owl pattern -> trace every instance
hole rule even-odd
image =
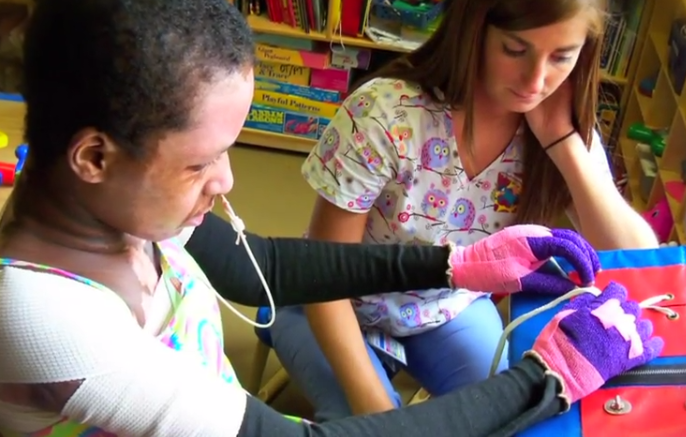
[[[408,328],[414,328],[418,327],[422,325],[421,310],[418,304],[414,302],[410,302],[402,305],[399,308],[400,320],[403,325]]]
[[[337,152],[340,145],[340,135],[338,130],[334,127],[326,130],[322,136],[320,140],[320,146],[318,152],[322,163],[328,163],[335,157]]]
[[[491,194],[494,212],[506,212],[515,213],[518,203],[519,196],[521,192],[521,179],[518,175],[499,172],[496,179],[495,188]]]
[[[378,209],[379,213],[386,219],[392,219],[395,213],[400,196],[398,192],[387,192],[378,197],[376,201],[375,200],[375,205]]]
[[[474,203],[466,197],[457,199],[452,208],[448,217],[448,223],[455,228],[462,230],[466,230],[470,229],[474,222],[476,215],[476,209]]]
[[[447,211],[449,199],[448,193],[440,189],[432,187],[422,196],[421,209],[426,216],[436,219],[440,219],[444,217]]]
[[[426,141],[421,148],[421,165],[426,169],[438,170],[446,167],[450,160],[450,148],[447,141],[442,138],[434,137]]]
[[[358,317],[358,321],[364,326],[369,327],[373,326],[380,320],[381,320],[388,315],[388,308],[382,295],[381,297],[372,303],[357,299],[353,299],[352,302],[353,307],[356,311]]]
[[[429,101],[425,95],[420,92],[417,92],[421,90],[413,89],[415,95],[407,95],[409,94],[401,95],[398,99],[398,106],[403,107],[408,107],[410,108],[419,107],[421,108],[426,106]]]
[[[512,144],[482,172],[471,179],[458,170],[462,168],[453,132],[451,111],[434,102],[417,87],[394,79],[374,79],[351,93],[342,105],[343,109],[333,119],[313,152],[331,167],[338,165],[335,172],[323,170],[321,164],[302,167],[309,184],[342,209],[368,213],[365,237],[367,243],[442,244],[450,242],[460,245],[469,245],[506,226],[513,224],[521,190],[522,152],[519,136],[515,136]],[[368,305],[355,306],[355,311],[375,326],[394,336],[408,336],[431,329],[454,318],[468,305],[483,294],[461,290],[437,289],[421,291],[415,294],[395,293],[360,298]],[[604,151],[599,147],[600,155],[605,160]]]
[[[356,198],[355,202],[357,205],[359,209],[368,210],[374,203],[374,196],[373,196],[369,193],[363,193]]]
[[[377,104],[377,93],[370,91],[362,91],[352,95],[346,100],[346,107],[353,118],[360,118],[369,117]]]
[[[390,127],[389,132],[390,137],[392,138],[397,149],[398,157],[407,157],[410,152],[410,148],[413,136],[413,131],[411,127],[407,126],[394,124]]]
[[[380,153],[370,144],[367,144],[361,148],[359,153],[363,160],[363,164],[369,171],[373,172],[377,172],[381,168],[384,163],[384,160]]]

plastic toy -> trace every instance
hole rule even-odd
[[[16,164],[4,162],[0,162],[0,186],[12,186],[15,182],[22,170],[26,160],[28,152],[28,145],[22,143],[15,151],[15,155],[18,159]]]
[[[650,77],[645,78],[640,81],[638,88],[639,93],[647,97],[652,97],[656,84],[658,74]]]
[[[666,129],[656,129],[648,127],[642,123],[638,122],[629,126],[627,134],[628,138],[649,145],[653,154],[658,157],[662,157],[666,143],[666,139],[667,133]]]
[[[375,16],[381,19],[399,22],[406,26],[418,29],[425,29],[441,16],[445,8],[447,2],[432,0],[428,1],[416,0],[372,0],[372,9]]]
[[[656,204],[652,209],[647,211],[642,214],[643,218],[648,222],[653,229],[660,242],[664,243],[668,242],[671,231],[674,224],[674,221],[670,211],[667,198],[665,197],[656,203]]]
[[[15,179],[19,176],[25,164],[26,159],[28,154],[28,144],[22,144],[17,147],[15,151],[15,155],[18,159],[15,169]]]
[[[7,147],[9,140],[8,136],[4,132],[0,132],[0,148],[2,148]]]
[[[11,186],[14,184],[15,176],[15,171],[16,165],[12,163],[0,162],[0,186]]]

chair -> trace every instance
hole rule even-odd
[[[285,388],[289,381],[289,377],[284,368],[280,367],[278,371],[262,386],[262,382],[268,359],[272,346],[272,341],[269,329],[255,328],[257,340],[253,362],[253,368],[247,386],[248,391],[264,402],[269,403],[275,399]],[[262,307],[257,310],[256,319],[257,324],[266,324],[271,317],[271,312],[269,307]],[[421,387],[412,397],[407,405],[417,404],[426,400],[431,396]]]
[[[272,346],[272,341],[269,329],[255,327],[255,333],[258,339],[254,355],[252,371],[247,386],[248,391],[264,402],[269,403],[280,394],[289,382],[289,377],[284,368],[280,366],[278,371],[262,386],[262,382],[267,363]],[[261,307],[257,310],[256,319],[257,324],[267,324],[271,317],[271,311],[269,307]]]

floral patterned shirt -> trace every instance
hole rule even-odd
[[[513,223],[520,193],[523,167],[521,158],[523,142],[519,131],[501,155],[471,180],[465,173],[457,150],[450,109],[432,101],[418,86],[394,79],[375,79],[360,87],[347,98],[303,166],[302,171],[306,180],[319,194],[337,206],[351,212],[369,213],[364,241],[376,243],[442,244],[451,241],[459,245],[469,245]],[[453,318],[486,290],[452,290],[447,288],[403,293],[381,294],[352,301],[362,327],[374,327],[394,336],[407,336],[437,327]],[[609,166],[599,139],[594,142],[593,153],[609,172]]]

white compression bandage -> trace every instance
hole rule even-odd
[[[85,380],[62,411],[63,416],[78,422],[102,428],[115,434],[136,437],[233,437],[238,434],[246,408],[246,394],[239,386],[229,385],[202,366],[195,354],[173,351],[140,328],[125,303],[116,295],[57,275],[9,267],[0,271],[0,383],[36,384],[74,380]],[[44,423],[47,415],[16,407],[13,423],[31,424],[29,415],[36,419],[33,423]],[[9,426],[9,410],[0,405],[0,425]],[[19,412],[28,417],[16,417]]]
[[[178,236],[177,238],[181,243],[184,247],[186,245],[192,236],[195,230],[195,227],[185,227]]]

